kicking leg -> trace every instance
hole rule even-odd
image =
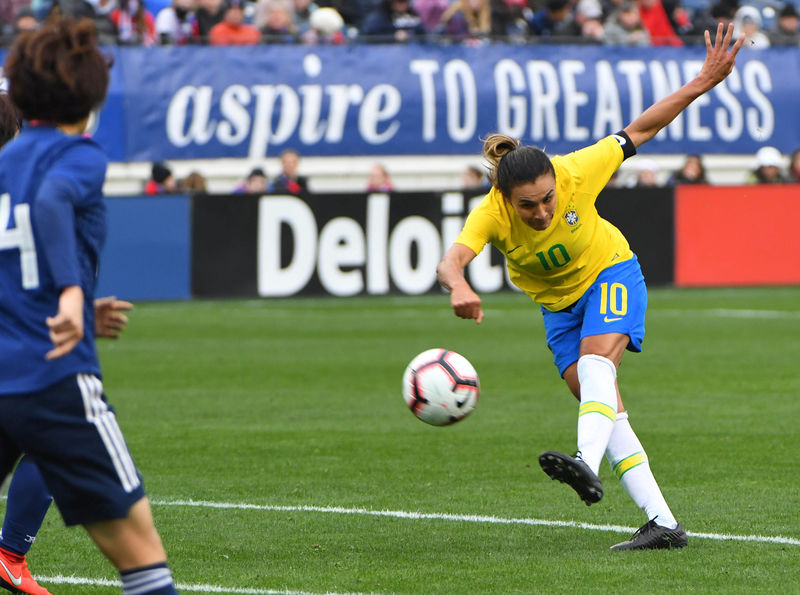
[[[597,502],[603,497],[602,485],[598,476],[600,464],[615,424],[617,411],[622,407],[616,383],[616,370],[629,340],[626,334],[615,333],[585,337],[581,342],[581,354],[578,362],[569,366],[564,373],[564,377],[571,390],[580,401],[577,435],[578,452],[574,458],[556,451],[543,452],[539,459],[543,470],[552,478],[569,484],[587,505]]]

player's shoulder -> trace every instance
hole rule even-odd
[[[83,135],[69,137],[65,145],[65,149],[69,152],[71,156],[78,156],[91,159],[94,162],[100,163],[105,166],[109,160],[105,150],[93,139],[89,136]]]
[[[472,212],[484,212],[488,210],[496,209],[497,207],[503,199],[502,195],[498,189],[494,187],[492,187],[475,206],[472,210]]]
[[[86,176],[91,178],[99,176],[104,177],[109,161],[107,154],[97,142],[87,136],[70,136],[64,138],[56,150],[55,161],[59,162],[59,170],[70,171],[79,177]]]
[[[566,154],[553,157],[553,159],[566,164],[570,164],[585,161],[591,161],[604,158],[621,156],[623,152],[623,146],[631,141],[623,137],[615,134],[604,137],[591,144]]]

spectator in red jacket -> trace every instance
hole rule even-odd
[[[244,22],[244,12],[241,0],[231,0],[228,4],[223,20],[219,23],[213,26],[209,32],[208,40],[210,45],[257,45],[261,40],[261,32],[254,26]]]
[[[642,24],[649,34],[653,46],[683,46],[683,43],[674,30],[661,0],[638,0],[640,16]]]

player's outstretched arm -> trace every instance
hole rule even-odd
[[[653,138],[659,131],[671,122],[696,98],[710,90],[727,77],[733,69],[737,54],[746,37],[742,36],[731,45],[733,38],[733,24],[729,24],[726,32],[724,26],[721,22],[718,26],[714,43],[712,46],[710,33],[707,29],[704,34],[707,53],[701,72],[692,80],[670,95],[654,104],[624,129],[633,142],[637,147]]]
[[[94,302],[95,320],[95,333],[96,337],[102,337],[114,339],[118,338],[127,326],[128,318],[123,312],[133,310],[133,304],[127,301],[117,299],[113,296],[97,298]]]
[[[475,319],[477,324],[481,323],[483,316],[480,297],[473,291],[463,275],[463,270],[477,255],[467,246],[457,243],[452,245],[442,259],[437,268],[437,274],[439,282],[446,290],[450,291],[451,306],[458,317],[466,319]]]

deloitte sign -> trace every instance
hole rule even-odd
[[[481,197],[468,197],[456,192],[440,194],[428,193],[393,196],[387,194],[318,196],[302,198],[291,196],[264,196],[259,199],[257,241],[257,291],[261,297],[282,297],[300,294],[328,294],[336,296],[350,296],[362,294],[379,295],[390,293],[421,294],[437,289],[436,265],[460,232],[467,212]],[[487,248],[470,264],[467,274],[476,291],[487,292],[500,290],[508,285],[504,264],[499,254]]]

